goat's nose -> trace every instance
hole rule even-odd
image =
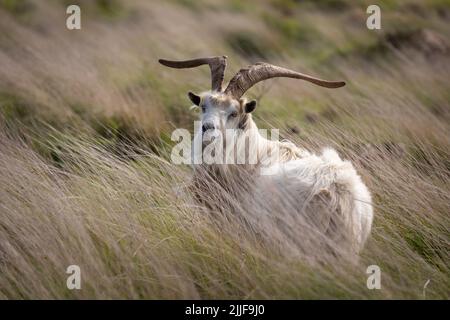
[[[215,126],[211,123],[206,123],[202,125],[202,133],[204,133],[208,130],[213,129],[215,129]]]

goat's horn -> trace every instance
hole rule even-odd
[[[196,59],[180,61],[174,61],[162,59],[158,60],[162,65],[173,68],[191,68],[196,67],[207,64],[209,65],[211,72],[211,89],[221,92],[225,69],[227,64],[226,60],[228,56],[216,56],[214,57],[200,58]]]
[[[346,82],[338,81],[328,81],[310,76],[284,68],[265,63],[257,63],[240,70],[230,81],[225,91],[225,93],[229,94],[235,98],[238,99],[249,89],[258,82],[268,79],[278,77],[285,77],[305,80],[324,87],[331,88],[338,88],[344,86]]]

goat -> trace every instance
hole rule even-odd
[[[318,156],[287,141],[271,141],[260,135],[251,113],[256,109],[256,100],[248,101],[242,97],[247,90],[260,81],[277,77],[286,77],[304,80],[326,88],[338,88],[344,86],[345,82],[324,80],[267,63],[257,63],[240,70],[229,82],[224,91],[222,88],[227,56],[212,57],[181,61],[159,60],[164,66],[175,68],[191,68],[208,64],[211,72],[211,90],[199,95],[189,92],[188,96],[194,106],[201,109],[201,126],[196,134],[204,143],[208,134],[221,133],[223,137],[226,130],[233,129],[237,132],[231,139],[227,138],[226,145],[237,146],[237,153],[247,153],[256,156],[256,163],[244,164],[240,167],[252,176],[253,198],[272,199],[274,203],[285,203],[288,196],[295,201],[303,215],[311,217],[321,233],[327,235],[333,243],[342,242],[343,247],[356,255],[362,248],[370,232],[373,218],[372,202],[370,193],[351,163],[341,159],[335,150],[328,148],[323,150]],[[193,167],[201,166],[211,173],[218,183],[225,186],[230,183],[230,179],[238,175],[233,170],[234,166],[219,164],[199,165]],[[241,141],[247,138],[254,142],[252,148]],[[282,198],[276,199],[277,195],[273,191],[274,184]]]

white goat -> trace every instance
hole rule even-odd
[[[227,158],[231,149],[238,154],[244,153],[255,156],[256,161],[250,164],[246,163],[241,166],[255,178],[251,181],[255,184],[253,199],[273,199],[278,194],[285,198],[289,195],[296,201],[303,214],[313,216],[316,224],[320,224],[319,230],[335,242],[340,242],[344,237],[348,240],[342,244],[353,253],[359,253],[370,232],[373,216],[370,193],[350,162],[342,161],[334,149],[326,149],[319,155],[312,154],[306,150],[296,147],[293,143],[286,141],[272,141],[261,136],[251,114],[256,109],[256,100],[248,101],[240,97],[257,82],[275,77],[287,77],[305,80],[324,87],[335,88],[345,86],[344,82],[326,81],[290,70],[265,63],[257,63],[239,71],[230,81],[226,89],[222,91],[222,85],[226,64],[226,56],[181,61],[158,60],[161,64],[174,68],[190,68],[208,64],[211,70],[212,90],[199,95],[189,92],[189,97],[194,105],[201,108],[201,127],[197,133],[204,143],[210,140],[211,134],[219,133],[227,140],[222,146]],[[232,166],[213,164],[205,167],[212,172],[220,184],[227,180],[233,175]],[[236,133],[230,138],[226,133],[228,129],[234,129]],[[278,193],[273,192],[273,185],[277,187]],[[251,146],[242,141],[246,139],[250,141]],[[273,203],[284,203],[279,198]]]

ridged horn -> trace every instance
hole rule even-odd
[[[212,90],[221,92],[225,69],[227,64],[227,56],[216,56],[214,57],[209,57],[193,59],[190,60],[176,61],[161,59],[158,60],[161,64],[168,67],[181,69],[184,68],[192,68],[207,64],[209,65],[211,73],[211,86]]]
[[[329,81],[321,79],[274,65],[266,63],[257,63],[240,70],[230,81],[225,91],[225,93],[229,94],[235,98],[238,99],[255,84],[261,81],[277,77],[285,77],[305,80],[320,86],[328,88],[338,88],[344,86],[346,82],[340,81]]]

